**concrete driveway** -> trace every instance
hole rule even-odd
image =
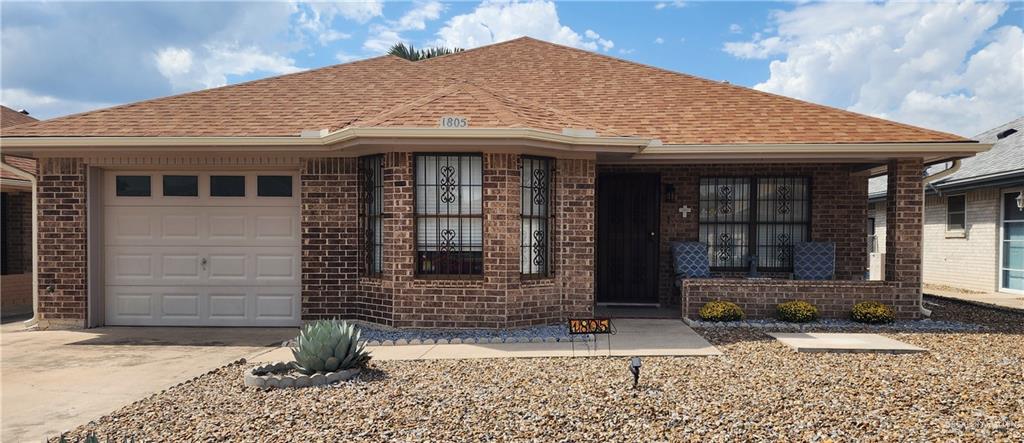
[[[100,417],[128,404],[241,358],[252,359],[298,334],[296,328],[161,328],[109,327],[75,331],[26,331],[20,321],[0,325],[0,419],[3,442],[39,441]]]

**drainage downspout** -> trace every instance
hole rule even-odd
[[[32,304],[33,314],[31,319],[24,321],[25,327],[30,327],[38,323],[39,319],[39,308],[38,295],[39,291],[37,274],[38,264],[38,222],[37,181],[36,176],[4,162],[0,161],[0,168],[19,176],[24,179],[30,182],[31,186],[32,214],[31,226],[32,232]]]
[[[941,196],[941,192],[933,183],[958,171],[961,166],[961,159],[957,159],[953,161],[951,166],[945,170],[939,172],[930,176],[926,176],[923,181],[926,187],[928,187],[938,195]],[[923,292],[922,295],[922,302],[920,305],[920,312],[926,317],[931,317],[931,310],[924,308],[923,301]],[[921,254],[923,257],[923,241],[922,244],[922,250]],[[922,205],[922,211],[924,211],[924,205]],[[927,169],[922,173],[926,173]],[[923,219],[923,213],[922,215],[922,221]]]

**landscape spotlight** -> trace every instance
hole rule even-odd
[[[632,357],[630,361],[629,370],[633,374],[634,382],[634,388],[637,387],[642,363],[640,357]]]

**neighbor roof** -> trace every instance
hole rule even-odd
[[[982,143],[992,143],[991,150],[961,160],[961,168],[947,176],[934,181],[930,184],[938,189],[955,187],[960,188],[968,188],[977,185],[985,185],[995,178],[1004,179],[1024,178],[1024,116],[979,134],[972,138]],[[881,198],[887,193],[887,176],[873,177],[869,182],[869,198]],[[928,175],[936,174],[947,168],[942,165],[930,167],[927,171]],[[999,134],[1010,132],[1000,139]]]
[[[7,129],[15,125],[38,121],[35,118],[5,106],[0,105],[0,127],[6,136]],[[4,155],[0,160],[16,168],[34,175],[36,172],[36,161],[32,159]],[[25,180],[21,176],[6,170],[0,168],[0,179],[11,180]]]
[[[37,121],[38,120],[27,114],[15,110],[5,106],[0,105],[0,129],[6,129],[13,126]]]
[[[519,39],[418,62],[387,56],[99,110],[17,127],[4,135],[17,137],[62,136],[298,136],[304,130],[338,130],[351,127],[436,127],[441,115],[467,116],[472,128],[529,128],[559,133],[563,128],[596,130],[598,136],[633,136],[658,139],[667,144],[740,144],[954,142],[968,141],[958,136],[883,120],[720,82],[705,79],[528,38]]]

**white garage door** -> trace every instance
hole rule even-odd
[[[300,324],[300,236],[298,180],[293,172],[181,172],[107,171],[104,181],[104,273],[106,325],[236,326],[294,326]]]

